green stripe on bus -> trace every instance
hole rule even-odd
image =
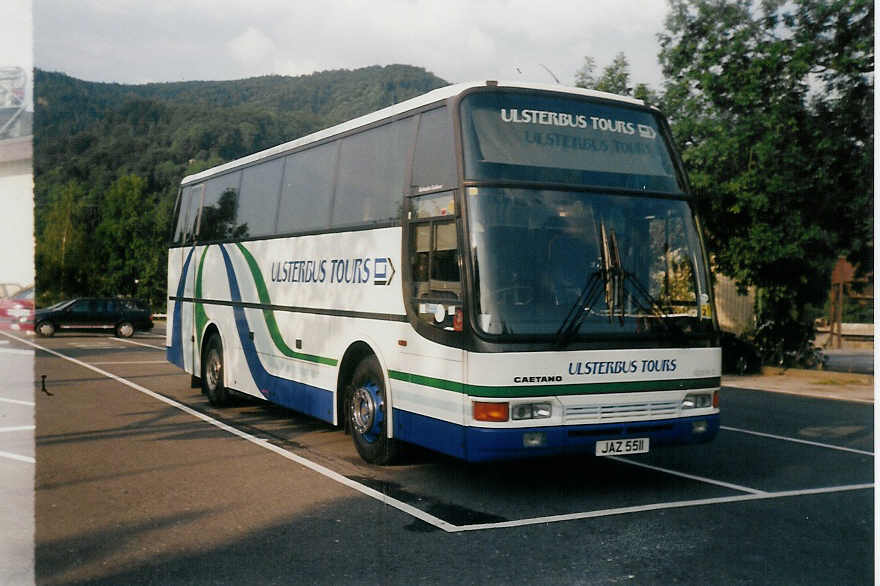
[[[463,383],[440,379],[414,374],[391,370],[388,370],[389,378],[412,383],[461,393],[465,392]]]
[[[285,356],[331,366],[337,366],[338,360],[331,358],[297,352],[290,348],[285,342],[275,319],[273,310],[263,309],[262,313],[271,337],[275,345]],[[240,243],[236,243],[247,263],[255,283],[260,303],[271,306],[271,301],[262,274],[256,261],[249,251]]]
[[[603,394],[629,392],[641,392],[672,390],[679,390],[718,387],[721,381],[720,377],[685,379],[618,382],[533,386],[488,386],[472,385],[397,371],[389,370],[389,378],[420,385],[463,393],[471,396],[493,398],[512,397],[531,397],[588,394]]]
[[[195,316],[197,340],[198,348],[201,348],[202,337],[204,328],[208,320],[205,308],[202,303],[196,303],[195,308]],[[199,299],[202,298],[202,283],[203,267],[207,251],[209,247],[205,246],[202,252],[198,267],[196,280],[195,293],[195,298]]]

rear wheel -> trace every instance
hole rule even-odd
[[[211,405],[219,407],[228,405],[230,401],[230,395],[224,384],[224,369],[222,341],[219,335],[213,334],[207,341],[204,348],[201,372],[201,384],[203,393],[207,396]]]
[[[388,410],[387,395],[380,365],[377,358],[372,355],[363,359],[355,369],[351,384],[346,393],[348,422],[357,451],[364,460],[372,464],[385,465],[392,463],[399,454],[399,442],[387,436]]]
[[[116,332],[116,336],[122,338],[129,338],[133,335],[135,330],[133,324],[130,322],[121,322],[115,328]]]

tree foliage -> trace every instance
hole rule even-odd
[[[299,77],[272,76],[233,81],[129,85],[83,82],[63,74],[36,70],[35,79],[34,163],[37,249],[36,260],[38,301],[41,305],[75,295],[129,295],[144,298],[158,311],[164,311],[166,295],[166,245],[171,211],[180,180],[186,175],[256,152],[445,85],[444,81],[420,68],[397,65],[325,72]]]
[[[624,53],[620,52],[614,58],[611,64],[603,68],[601,75],[596,76],[596,60],[590,56],[584,57],[584,63],[575,75],[575,86],[578,87],[597,90],[615,94],[635,97],[649,103],[656,103],[658,99],[657,93],[642,82],[632,88],[629,69],[629,62]]]
[[[873,46],[873,3],[868,0],[768,0],[758,3],[748,0],[670,0],[665,32],[660,35],[660,59],[666,80],[663,102],[702,209],[710,246],[719,269],[742,284],[760,287],[759,321],[773,351],[798,349],[810,340],[813,333],[806,307],[821,303],[828,290],[830,269],[838,254],[845,254],[865,270],[872,266]]]

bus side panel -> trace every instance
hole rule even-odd
[[[398,439],[435,451],[459,458],[466,459],[466,427],[435,418],[422,415],[401,409],[394,409],[395,431],[394,436]]]
[[[168,273],[167,277],[169,297],[175,297],[168,300],[167,312],[166,343],[166,357],[168,361],[192,374],[192,361],[186,358],[191,356],[191,344],[190,337],[185,333],[192,330],[192,305],[180,300],[187,295],[187,282],[191,282],[191,275],[193,267],[194,248],[189,248],[176,248],[169,250],[168,261]]]

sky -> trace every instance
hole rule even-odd
[[[586,55],[592,56],[601,70],[621,51],[629,58],[633,82],[659,87],[662,78],[656,58],[659,48],[656,36],[662,29],[667,4],[662,0],[556,0],[550,3],[533,0],[374,0],[367,2],[338,0],[33,0],[35,66],[43,69],[63,72],[83,80],[128,83],[169,81],[237,79],[268,74],[300,75],[318,71],[399,63],[420,66],[450,82],[492,79],[552,83],[554,74],[562,84],[571,85]]]

